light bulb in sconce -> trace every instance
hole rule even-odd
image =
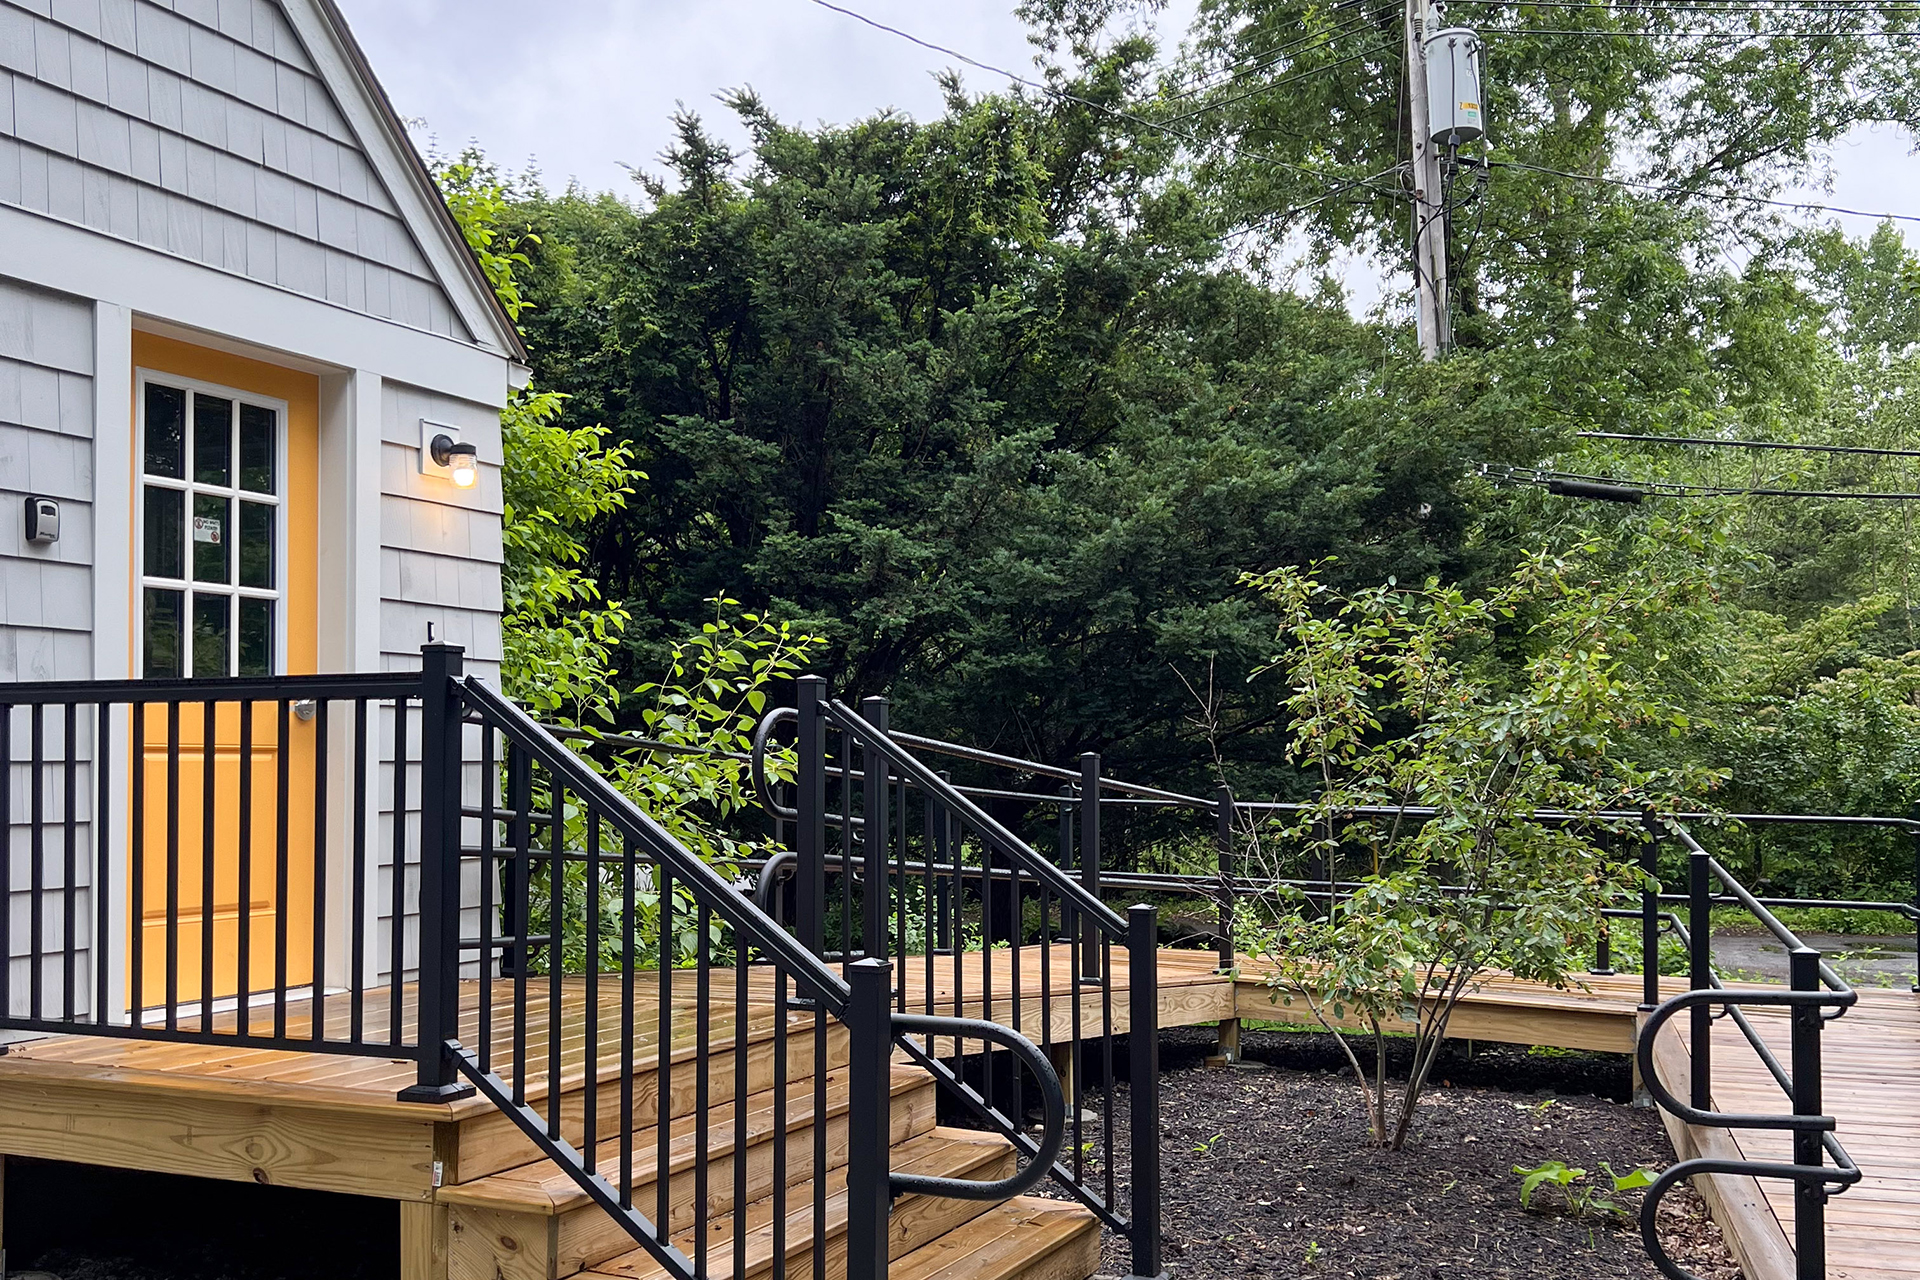
[[[434,437],[431,444],[431,455],[434,463],[448,469],[450,479],[457,487],[466,488],[474,487],[478,481],[477,448],[473,443],[457,442],[450,436],[442,434]]]

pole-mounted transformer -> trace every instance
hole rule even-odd
[[[1429,137],[1436,143],[1456,148],[1484,136],[1485,128],[1481,75],[1483,42],[1472,29],[1451,26],[1428,35],[1424,46],[1427,84]]]

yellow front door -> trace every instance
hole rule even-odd
[[[310,673],[316,665],[318,382],[314,376],[148,334],[135,334],[135,668],[148,678],[261,676]],[[308,985],[314,978],[316,723],[295,709],[268,702],[217,704],[210,720],[204,704],[147,705],[132,734],[141,757],[134,793],[134,905],[140,952],[131,980],[136,1008]]]

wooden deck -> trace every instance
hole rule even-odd
[[[376,1196],[401,1203],[405,1280],[445,1276],[447,1208],[484,1198],[477,1183],[525,1165],[534,1150],[505,1119],[479,1098],[432,1106],[397,1102],[394,1095],[414,1079],[411,1061],[67,1036],[11,1045],[0,1059],[0,1153]],[[1829,1246],[1834,1280],[1920,1278],[1920,995],[1872,991],[1825,1032],[1827,1104],[1866,1181],[1829,1205]],[[898,967],[909,1009],[978,1016],[988,1012],[1039,1042],[1130,1031],[1125,956],[1116,952],[1112,1001],[1095,989],[1070,990],[1071,951],[1063,945],[1009,950],[951,958],[910,957]],[[1564,992],[1492,977],[1460,1004],[1451,1031],[1459,1038],[1618,1052],[1631,1052],[1639,1020],[1637,976],[1595,976]],[[1249,1020],[1304,1022],[1308,1014],[1275,1002],[1249,960],[1237,978],[1220,973],[1213,953],[1168,949],[1158,956],[1158,1023],[1164,1028]],[[1790,1280],[1791,1187],[1720,1178],[1714,1199],[1752,1280]],[[704,1038],[711,1052],[743,1044],[753,1070],[772,1072],[774,1009],[769,975],[754,973],[745,1009],[734,1010],[732,974],[715,971]],[[1733,1027],[1722,1021],[1716,1028],[1717,1105],[1728,1110],[1781,1111],[1785,1100]],[[674,1094],[692,1089],[694,1071],[680,1069],[701,1038],[692,974],[680,970],[673,979],[668,1049]],[[1786,1140],[1778,1135],[1679,1132],[1676,1148],[1783,1159]],[[638,1057],[659,1056],[659,994],[652,975],[636,985]],[[560,1087],[576,1115],[590,1069],[578,1039],[562,1039]],[[528,1092],[545,1095],[545,1025],[537,1016],[530,1025]],[[1662,1078],[1685,1086],[1685,1039],[1676,1027],[1661,1048]],[[811,1014],[789,1022],[789,1056],[797,1066],[812,1059]],[[478,1042],[479,987],[468,984],[462,1014],[463,1042]],[[601,982],[602,1026],[615,1026],[621,986]],[[1754,1017],[1785,1053],[1785,1018],[1755,1012]],[[346,1017],[345,1001],[330,997],[321,1013],[329,1027]],[[289,1007],[289,1028],[311,1027],[312,1008]],[[584,982],[567,981],[563,1001],[584,1004]],[[844,1032],[834,1029],[828,1057],[844,1061]],[[495,1035],[495,1063],[510,1067],[512,1049]],[[717,1087],[731,1079],[731,1065],[710,1077]],[[545,982],[529,984],[536,1004],[545,998]],[[504,1004],[510,988],[496,983],[495,1003]],[[605,1068],[619,1050],[602,1045]]]
[[[1825,1109],[1836,1118],[1838,1138],[1863,1171],[1862,1182],[1827,1203],[1829,1280],[1913,1280],[1920,1275],[1920,996],[1906,991],[1862,990],[1856,1007],[1824,1027],[1822,1048]],[[1792,1280],[1794,1204],[1791,1182],[1714,1177],[1710,1197],[1722,1222],[1728,1225],[1749,1280]],[[1788,1110],[1782,1091],[1736,1026],[1723,1019],[1714,1025],[1715,1109],[1734,1112],[1777,1113]],[[1682,1154],[1791,1163],[1791,1140],[1785,1133],[1691,1129],[1670,1121],[1668,1128]],[[1662,1037],[1658,1055],[1661,1075],[1678,1096],[1685,1097],[1688,1061],[1684,1033],[1674,1028]],[[1748,1017],[1781,1062],[1790,1065],[1788,1022],[1784,1011],[1749,1009]]]

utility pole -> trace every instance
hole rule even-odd
[[[1432,137],[1425,42],[1431,28],[1429,0],[1405,0],[1406,61],[1412,124],[1412,168],[1415,222],[1414,260],[1418,303],[1418,336],[1424,360],[1434,360],[1452,345],[1447,299],[1446,229],[1443,213],[1445,200],[1439,150]]]

